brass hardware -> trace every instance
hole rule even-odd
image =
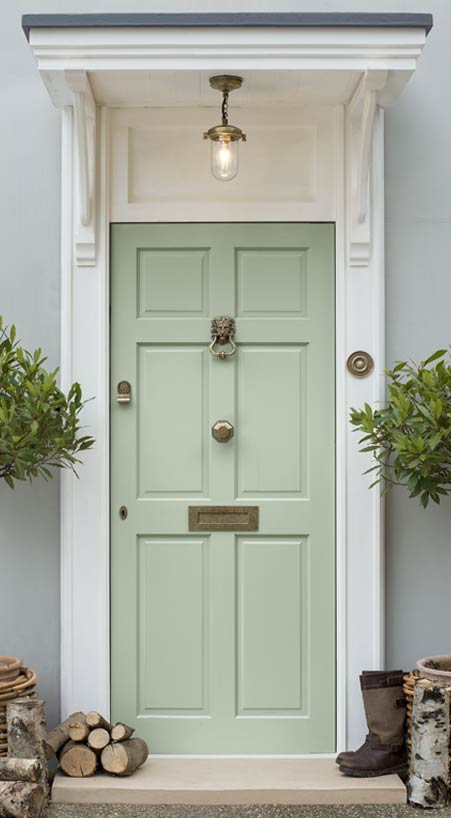
[[[234,436],[234,427],[229,421],[225,420],[217,420],[213,425],[211,430],[213,438],[218,442],[222,443],[227,442]]]
[[[367,352],[359,350],[352,353],[347,360],[347,366],[348,370],[353,376],[361,378],[368,376],[374,370],[374,361],[371,355]]]
[[[124,380],[118,382],[117,387],[117,392],[116,399],[118,403],[125,404],[131,402],[131,386],[129,382]]]
[[[258,531],[259,523],[259,506],[188,506],[189,520],[189,531]]]
[[[211,333],[212,341],[209,347],[210,352],[216,357],[223,359],[234,356],[236,352],[236,346],[234,342],[235,328],[235,322],[233,318],[229,316],[217,316],[211,320]],[[228,344],[232,347],[230,351],[215,351],[216,344],[223,346]]]
[[[222,115],[222,124],[213,127],[203,134],[203,140],[209,139],[213,141],[246,141],[246,136],[241,129],[236,126],[229,125],[228,118],[228,111],[229,93],[240,88],[243,81],[241,77],[230,75],[220,75],[211,77],[209,81],[212,88],[219,91],[223,94],[223,99],[221,111]]]
[[[215,75],[209,79],[210,86],[215,90],[222,92],[220,93],[228,92],[239,89],[243,83],[242,77],[234,75]]]
[[[120,507],[119,511],[119,515],[122,521],[126,519],[128,515],[128,511],[127,507],[123,505],[123,506]]]

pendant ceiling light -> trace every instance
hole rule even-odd
[[[238,150],[240,141],[246,141],[246,136],[240,128],[228,124],[228,101],[230,91],[241,88],[242,78],[237,76],[221,75],[209,78],[211,87],[223,93],[222,112],[222,124],[213,127],[203,134],[204,139],[211,139],[211,170],[214,177],[219,180],[226,181],[233,179],[238,174]]]

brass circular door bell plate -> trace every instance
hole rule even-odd
[[[369,375],[374,370],[374,361],[371,355],[367,352],[360,350],[350,354],[347,360],[347,367],[349,372],[355,377],[363,378]]]

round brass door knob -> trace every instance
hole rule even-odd
[[[220,443],[227,442],[233,437],[234,433],[234,427],[229,421],[225,420],[218,420],[213,424],[212,429],[212,435],[215,440]]]

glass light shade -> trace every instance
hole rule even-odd
[[[238,174],[238,162],[239,140],[221,139],[211,140],[211,170],[214,177],[219,180],[226,181],[233,179]]]

